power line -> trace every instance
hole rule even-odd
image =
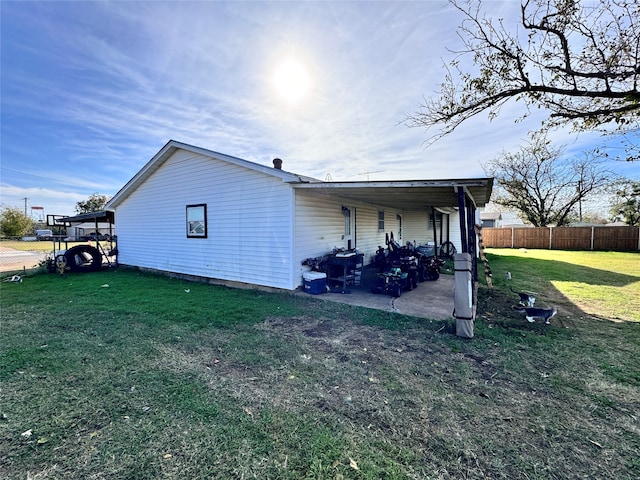
[[[17,170],[5,167],[0,167],[1,170],[3,170],[23,175],[37,178],[47,180],[58,183],[62,185],[74,186],[78,187],[89,188],[86,184],[69,182],[63,179],[49,177],[38,175]]]
[[[367,181],[369,181],[369,175],[372,174],[377,173],[381,173],[385,171],[379,170],[377,171],[370,171],[359,173],[357,174],[360,175],[366,175],[367,177]]]

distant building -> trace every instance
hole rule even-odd
[[[497,211],[502,208],[504,208],[492,203],[488,203],[486,207],[480,209],[480,219],[482,223],[482,227],[491,228],[520,227],[532,226],[524,223],[521,219],[518,213],[510,210],[503,210]]]
[[[497,228],[501,227],[502,219],[502,214],[499,212],[480,212],[481,226],[484,228]]]

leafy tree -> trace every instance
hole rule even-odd
[[[109,198],[108,196],[99,194],[94,192],[87,200],[77,202],[75,209],[78,214],[97,212],[102,211]]]
[[[621,220],[631,226],[640,226],[640,181],[634,181],[627,180],[617,183],[614,187],[614,203],[610,210],[612,216],[612,220],[617,221]]]
[[[581,158],[569,159],[563,158],[563,147],[551,147],[543,131],[531,135],[529,143],[514,153],[504,152],[484,166],[486,172],[495,178],[497,183],[496,196],[493,201],[498,204],[519,212],[522,218],[537,227],[553,225],[561,226],[567,224],[575,218],[575,210],[585,198],[610,184],[611,173],[601,168],[601,160],[592,152]]]
[[[0,230],[3,236],[12,237],[19,236],[23,236],[33,231],[35,227],[35,222],[28,216],[23,213],[19,208],[3,206],[2,212],[0,214]]]
[[[637,130],[640,111],[640,3],[636,0],[521,0],[520,29],[506,25],[503,19],[488,19],[481,12],[481,0],[449,0],[465,17],[458,31],[464,46],[455,59],[449,63],[439,98],[426,101],[417,112],[407,117],[408,125],[430,128],[439,125],[441,132],[430,138],[432,142],[450,133],[464,121],[483,111],[488,111],[490,119],[495,118],[504,104],[511,99],[524,102],[528,109],[534,107],[547,109],[550,115],[543,127],[571,124],[576,130],[595,130],[606,125],[628,132]],[[470,56],[476,69],[473,73],[463,70],[461,58]]]

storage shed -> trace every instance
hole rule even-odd
[[[171,140],[107,203],[106,208],[115,212],[118,229],[119,264],[225,282],[239,283],[293,290],[302,285],[303,261],[308,258],[322,256],[336,248],[357,249],[363,254],[365,264],[371,263],[377,248],[385,243],[385,236],[391,232],[399,243],[409,241],[442,243],[443,239],[450,239],[459,251],[473,250],[473,224],[477,222],[475,208],[486,204],[491,194],[493,178],[438,180],[327,182],[289,172],[279,159],[275,159],[272,167]]]

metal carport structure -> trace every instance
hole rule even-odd
[[[473,178],[471,179],[453,179],[431,180],[344,182],[302,182],[294,185],[294,188],[317,190],[350,199],[373,204],[378,204],[405,210],[437,208],[457,208],[459,212],[462,252],[469,253],[473,259],[476,255],[476,245],[475,220],[477,208],[489,202],[493,186],[493,178]],[[473,278],[477,281],[477,269],[473,261]]]

